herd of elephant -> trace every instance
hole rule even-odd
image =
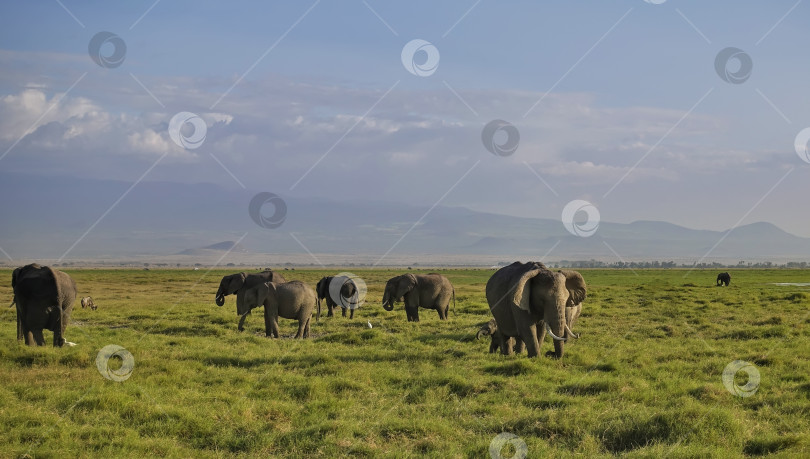
[[[553,340],[555,348],[547,354],[557,358],[563,357],[565,341],[579,337],[571,329],[580,315],[587,292],[585,281],[579,272],[568,270],[552,270],[538,262],[515,262],[496,271],[487,282],[485,292],[493,318],[476,333],[476,338],[487,336],[491,337],[490,353],[500,350],[505,356],[525,349],[529,357],[537,356],[547,332]],[[215,296],[216,305],[223,306],[227,295],[236,294],[237,313],[240,317],[238,330],[243,331],[246,317],[256,307],[263,305],[266,337],[279,338],[278,318],[298,320],[298,330],[294,338],[308,338],[313,311],[317,310],[316,321],[321,317],[321,300],[325,300],[330,317],[339,306],[345,318],[348,309],[350,319],[361,301],[359,289],[352,277],[339,275],[322,278],[314,289],[299,281],[288,281],[278,272],[268,270],[256,274],[237,273],[223,277]],[[68,274],[47,266],[30,264],[14,270],[12,276],[13,300],[11,304],[17,306],[17,338],[32,346],[45,344],[43,330],[53,331],[53,346],[74,345],[63,338],[77,294],[76,284]],[[415,274],[407,273],[388,279],[382,301],[383,309],[392,311],[396,302],[404,301],[407,321],[419,321],[419,308],[436,310],[441,320],[447,320],[451,298],[455,307],[455,292],[450,280],[440,274]],[[96,306],[91,297],[83,297],[80,305],[96,310]],[[717,285],[729,285],[729,273],[721,273],[717,279]]]
[[[571,329],[579,316],[586,293],[585,281],[578,272],[566,270],[552,271],[539,262],[515,262],[496,271],[486,284],[486,296],[493,318],[479,330],[476,337],[491,336],[490,353],[498,350],[507,355],[525,349],[529,357],[537,356],[547,332],[554,341],[554,351],[548,353],[557,358],[562,357],[565,342],[570,338],[578,338]],[[223,277],[215,296],[217,306],[224,306],[226,296],[235,294],[240,332],[244,329],[244,321],[252,309],[263,305],[266,337],[279,338],[278,317],[299,321],[295,338],[308,338],[313,312],[317,309],[316,321],[320,319],[321,300],[325,300],[330,317],[339,306],[345,318],[348,309],[350,319],[361,301],[358,286],[352,277],[340,275],[321,278],[315,289],[299,281],[288,281],[278,272],[267,270],[260,273],[249,274],[242,272]],[[45,344],[43,330],[53,331],[53,346],[74,345],[63,338],[77,294],[76,284],[68,274],[47,266],[30,264],[14,270],[12,275],[13,301],[17,308],[17,338],[32,346]],[[403,301],[408,321],[419,322],[419,309],[435,309],[441,320],[447,320],[451,299],[455,308],[455,291],[449,279],[441,274],[417,274],[407,273],[388,279],[381,304],[386,311],[393,311],[395,303]],[[91,297],[81,299],[82,307],[97,308]]]

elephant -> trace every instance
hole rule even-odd
[[[728,286],[730,283],[731,276],[728,272],[724,272],[717,275],[716,284],[718,286]]]
[[[567,322],[567,309],[571,308],[571,319],[575,320],[581,310],[581,304],[586,296],[586,287],[581,275],[575,271],[553,272],[540,262],[515,262],[496,271],[486,283],[486,297],[499,331],[505,337],[519,337],[525,344],[529,358],[539,356],[540,346],[547,331],[554,340],[554,351],[548,353],[557,359],[562,358],[564,353],[564,344],[569,337],[577,336],[571,330]],[[508,355],[513,352],[511,340],[501,339],[501,354]]]
[[[85,307],[90,307],[91,310],[96,310],[98,306],[94,303],[93,299],[89,296],[88,296],[86,297],[81,298],[81,303],[82,309],[87,308]]]
[[[489,351],[489,353],[494,353],[500,349],[501,349],[502,345],[504,339],[510,340],[514,340],[515,352],[520,353],[524,349],[524,344],[520,338],[504,337],[498,330],[496,320],[491,318],[488,323],[482,326],[476,334],[476,339],[480,339],[481,336],[490,336],[491,340]]]
[[[424,274],[426,275],[408,273],[389,279],[385,287],[382,305],[386,311],[392,311],[396,302],[404,298],[407,321],[419,322],[418,307],[437,310],[440,320],[446,320],[448,316],[450,300],[452,296],[455,311],[455,293],[452,284],[445,276],[436,273]]]
[[[269,270],[263,272],[254,274],[247,274],[243,272],[230,275],[224,276],[221,281],[215,297],[215,301],[218,306],[223,307],[226,295],[237,294],[237,304],[243,295],[245,290],[262,283],[270,281],[270,282],[283,283],[287,280],[280,274]],[[243,331],[246,318],[250,311],[244,314],[240,314],[240,320],[238,326],[238,331]]]
[[[312,313],[317,304],[317,313],[316,320],[319,320],[321,311],[320,302],[315,291],[310,287],[299,281],[293,281],[284,283],[268,282],[258,284],[246,290],[242,297],[237,296],[237,312],[241,315],[249,313],[251,309],[259,305],[264,305],[264,310],[266,337],[279,338],[278,318],[297,319],[299,323],[298,331],[294,338],[305,338],[309,336]]]
[[[66,344],[71,346],[76,344],[65,340],[64,335],[71,316],[73,305],[77,292],[76,284],[68,274],[52,268],[34,263],[25,266],[16,268],[12,274],[12,284],[17,313],[17,341],[24,340],[30,346],[41,346],[45,344],[42,330],[46,329],[53,332],[53,345],[58,348]]]
[[[349,318],[353,319],[354,312],[359,301],[357,287],[354,281],[350,277],[344,276],[326,276],[321,279],[316,286],[316,290],[319,300],[325,300],[328,310],[327,317],[332,317],[334,308],[340,306],[342,310],[342,316],[346,318],[346,309],[350,310]]]

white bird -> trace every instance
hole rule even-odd
[[[66,340],[64,344],[73,347],[71,346],[76,346],[76,343],[71,342],[67,341]]]
[[[370,329],[373,328],[371,323],[370,320],[367,320],[368,329],[369,327]]]

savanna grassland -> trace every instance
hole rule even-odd
[[[490,318],[483,288],[493,270],[443,270],[456,287],[456,313],[442,323],[434,311],[420,311],[421,323],[407,323],[401,304],[391,313],[380,306],[384,281],[402,270],[351,270],[368,284],[368,297],[352,321],[339,316],[312,322],[313,340],[291,340],[297,322],[280,318],[283,340],[266,339],[260,308],[253,313],[243,334],[236,331],[235,296],[229,296],[221,309],[213,303],[220,277],[235,270],[87,270],[65,270],[77,281],[80,296],[92,295],[100,309],[83,311],[77,303],[66,338],[79,344],[73,348],[28,348],[15,342],[15,309],[0,310],[0,457],[153,457],[217,457],[240,456],[291,457],[383,456],[394,457],[488,457],[489,443],[501,432],[513,433],[526,442],[529,457],[601,456],[662,457],[735,457],[777,453],[786,457],[810,456],[810,287],[771,285],[776,282],[810,282],[810,270],[733,270],[730,288],[714,287],[715,271],[655,270],[583,270],[590,291],[575,331],[583,336],[568,346],[563,360],[487,354],[488,340],[475,341],[476,330]],[[130,378],[120,383],[103,378],[96,366],[97,351],[110,343],[125,347],[136,361]],[[732,395],[720,379],[725,367],[735,359],[753,363],[761,376],[757,393],[745,398]],[[294,270],[283,274],[314,286],[320,277],[340,271]],[[10,271],[1,271],[0,299],[11,302]],[[744,386],[747,377],[741,372],[735,382]],[[548,337],[541,353],[553,347]],[[504,458],[515,451],[505,447]]]

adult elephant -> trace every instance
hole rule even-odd
[[[65,340],[64,336],[66,328],[70,320],[72,310],[77,291],[75,282],[69,275],[61,271],[34,263],[15,269],[12,274],[12,284],[17,313],[17,339],[26,341],[29,346],[41,346],[45,344],[42,330],[46,329],[53,332],[53,345],[58,347],[75,344]]]
[[[244,291],[257,285],[267,282],[285,283],[286,281],[282,275],[271,270],[267,270],[260,273],[250,274],[243,272],[224,276],[221,281],[215,297],[215,301],[218,306],[223,306],[225,302],[225,296],[233,294],[237,294],[237,303],[239,303],[240,299],[244,294]],[[244,314],[240,314],[240,320],[238,326],[238,331],[243,331],[246,318],[250,311]]]
[[[565,273],[552,271],[540,262],[515,262],[496,271],[486,284],[486,297],[499,331],[505,337],[519,337],[525,344],[529,358],[537,356],[547,331],[554,340],[554,358],[563,357],[566,333],[575,336],[566,322],[566,306],[574,307],[582,303],[586,295],[584,279],[579,286],[577,278],[569,281]],[[508,355],[512,353],[511,340],[502,339],[501,353]]]
[[[309,336],[312,313],[317,304],[317,312],[316,321],[320,316],[320,303],[314,290],[300,281],[293,281],[284,283],[267,282],[258,284],[246,290],[244,295],[241,299],[237,295],[237,311],[240,315],[249,313],[251,309],[263,304],[266,330],[266,337],[279,338],[278,318],[297,319],[300,324],[295,338],[305,338]]]
[[[716,284],[718,286],[728,286],[730,283],[731,276],[728,272],[724,272],[717,275]]]
[[[418,307],[437,310],[440,320],[447,320],[451,297],[455,308],[455,296],[454,289],[450,281],[445,276],[435,273],[422,275],[409,273],[389,279],[385,287],[382,305],[386,311],[393,311],[394,303],[404,299],[407,321],[419,322]]]
[[[353,319],[354,312],[359,301],[359,296],[358,289],[353,279],[347,276],[326,276],[321,279],[316,286],[316,290],[319,300],[325,300],[328,310],[327,317],[332,317],[334,308],[340,306],[342,310],[342,316],[346,318],[346,310],[350,309],[350,319]]]

